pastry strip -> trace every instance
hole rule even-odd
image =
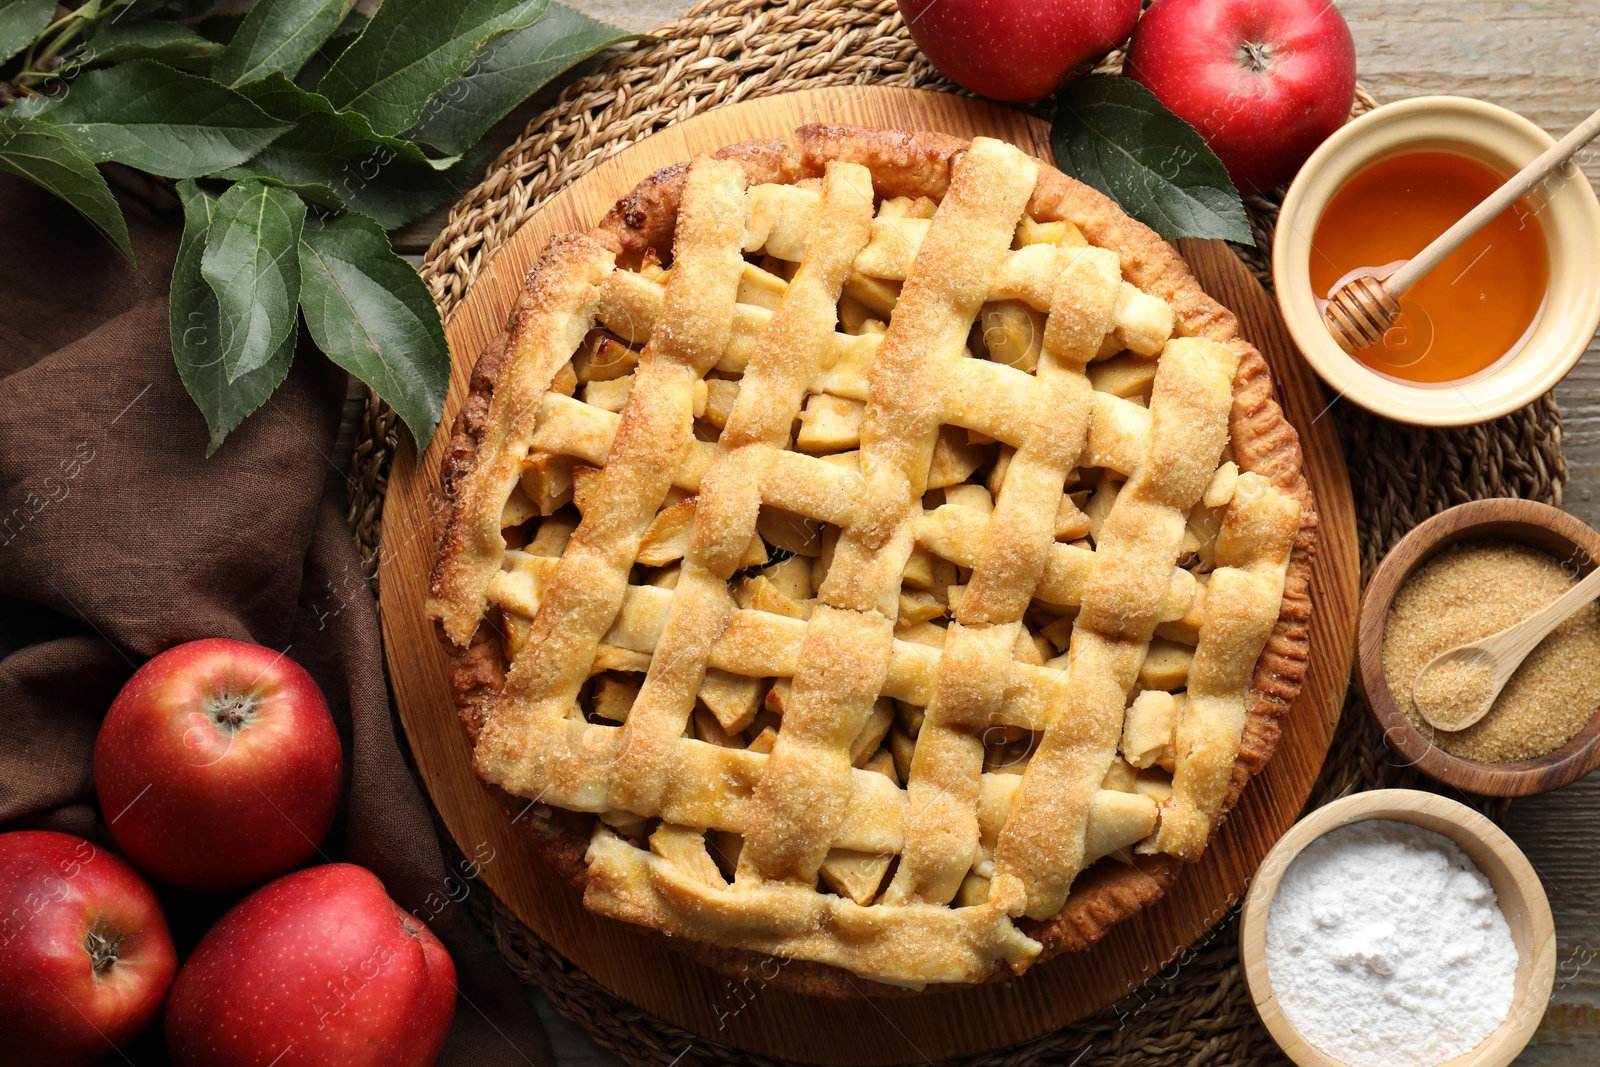
[[[536,743],[541,727],[569,717],[602,638],[622,606],[638,545],[671,485],[677,459],[690,437],[694,383],[718,360],[731,335],[733,298],[743,266],[744,176],[731,162],[701,159],[690,166],[678,223],[675,267],[656,330],[640,357],[633,393],[640,401],[626,405],[602,475],[597,498],[569,542],[534,619],[524,652],[511,666],[503,693],[490,711],[475,748],[474,767],[486,781],[534,794],[558,783],[547,771],[551,755]],[[584,777],[589,793],[607,793],[613,764],[591,757],[563,762],[562,778]]]

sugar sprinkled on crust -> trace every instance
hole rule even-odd
[[[1237,337],[1234,318],[1203,294],[1172,247],[1124,215],[1109,200],[1041,164],[1028,201],[1028,213],[1039,221],[1069,220],[1094,244],[1116,250],[1122,275],[1141,290],[1160,297],[1172,306],[1176,333],[1229,348],[1233,398],[1226,422],[1234,460],[1297,505],[1299,519],[1286,567],[1280,615],[1255,666],[1237,758],[1223,772],[1221,810],[1231,807],[1249,776],[1263,767],[1277,738],[1276,717],[1288,706],[1304,675],[1310,602],[1306,591],[1316,518],[1300,466],[1298,441],[1272,398],[1270,379],[1259,353]],[[821,177],[830,161],[849,161],[866,167],[878,197],[943,197],[968,144],[943,135],[810,126],[797,132],[795,145],[777,141],[752,142],[723,150],[718,156],[739,163],[748,183],[808,181]],[[1130,866],[1101,863],[1081,876],[1055,918],[1021,925],[1042,947],[1041,956],[1087,947],[1116,922],[1161,897],[1182,866],[1168,856],[1138,856]],[[687,169],[681,165],[653,175],[620,202],[593,235],[598,243],[624,255],[669,254]],[[481,631],[465,649],[457,650],[453,681],[470,731],[483,725],[486,699],[504,685],[504,656],[496,640],[484,640]],[[474,395],[457,419],[444,472],[444,506],[472,466],[482,434],[484,400],[492,394],[500,355],[491,347],[474,378]],[[573,859],[580,834],[565,816],[541,825],[542,848],[581,886],[588,875]],[[802,961],[783,968],[785,982],[812,993],[847,996],[850,988],[836,969]],[[725,967],[755,959],[747,951],[694,945],[693,952]]]

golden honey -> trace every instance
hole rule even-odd
[[[1548,286],[1549,259],[1534,193],[1495,218],[1422,279],[1401,300],[1402,313],[1381,344],[1353,353],[1360,362],[1383,374],[1406,381],[1433,384],[1460,381],[1487,370],[1518,349],[1539,316]],[[1370,270],[1381,278],[1415,255],[1502,184],[1506,177],[1479,161],[1447,151],[1417,151],[1378,161],[1357,173],[1332,197],[1313,234],[1310,268],[1312,287],[1320,301],[1357,273]]]

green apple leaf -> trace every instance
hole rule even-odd
[[[210,79],[186,73],[150,60],[137,59],[82,74],[63,95],[36,105],[31,97],[17,105],[58,127],[95,162],[115,161],[158,175],[175,178],[197,177],[242,163],[288,129],[238,93]]]
[[[281,152],[275,146],[243,166],[220,172],[221,177],[237,179],[253,178],[290,189],[313,202],[335,210],[354,209],[374,217],[387,231],[399,228],[461,194],[470,184],[471,173],[481,153],[472,153],[445,171],[399,161],[391,149],[367,142],[347,141],[325,154],[285,147]]]
[[[438,310],[416,270],[394,253],[380,224],[353,211],[320,223],[314,219],[305,226],[300,240],[301,306],[313,339],[330,358],[374,389],[409,425],[419,450],[425,448],[440,418],[449,378],[449,355]]]
[[[281,183],[326,206],[354,208],[377,219],[387,229],[397,228],[465,189],[474,160],[455,157],[439,160],[429,158],[412,142],[375,134],[365,117],[355,112],[337,112],[325,98],[300,88],[279,72],[241,87],[239,91],[273,117],[295,125],[245,164],[221,172],[220,177],[239,179],[256,178]]]
[[[1168,239],[1183,237],[1225,239],[1249,245],[1254,242],[1242,201],[1220,161],[1196,130],[1164,106],[1147,88],[1128,78],[1114,75],[1088,75],[1077,79],[1060,95],[1050,137],[1057,163],[1070,174],[1114,199],[1126,212]]]
[[[0,62],[7,60],[24,50],[49,25],[56,6],[56,0],[0,0]]]
[[[191,180],[178,183],[178,193],[183,204],[185,223],[170,283],[169,325],[175,362],[182,382],[204,417],[210,433],[206,456],[214,454],[230,432],[265,402],[288,374],[297,338],[291,333],[262,367],[229,381],[221,355],[219,309],[215,294],[202,274],[202,260],[219,199],[201,190]]]
[[[308,90],[314,90],[323,77],[337,59],[362,33],[370,19],[353,9],[334,34],[327,39],[307,61],[293,79],[296,84]]]
[[[301,278],[297,250],[306,215],[306,206],[298,195],[276,186],[253,181],[234,184],[218,200],[213,210],[201,263],[201,274],[216,296],[218,307],[217,351],[229,384],[271,362],[296,331]]]
[[[234,87],[279,71],[291,78],[336,30],[353,4],[353,0],[266,0],[255,5],[236,32],[213,72],[213,78]]]
[[[442,89],[426,106],[419,121],[405,136],[457,155],[476,143],[490,127],[513,108],[562,73],[610,45],[631,40],[654,40],[649,35],[631,34],[560,3],[552,2],[544,16],[532,25],[495,39],[472,58],[464,76]]]
[[[531,25],[543,14],[549,0],[385,0],[361,35],[343,52],[320,81],[317,88],[337,109],[357,111],[367,116],[377,132],[395,136],[415,124],[430,99],[465,73],[470,60],[484,45],[506,33]]]
[[[131,261],[134,257],[126,222],[108,185],[91,160],[68,137],[46,122],[0,110],[0,169],[34,183],[70,204],[109,236]]]
[[[71,62],[73,68],[108,65],[115,62],[138,58],[155,60],[180,69],[203,72],[211,68],[223,51],[223,46],[171,23],[149,21],[123,23],[110,21],[98,25],[93,36]]]

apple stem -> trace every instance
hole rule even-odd
[[[112,937],[98,932],[90,932],[87,938],[85,947],[91,958],[93,969],[96,974],[105,974],[117,961],[123,934],[119,932]]]
[[[1260,74],[1265,72],[1271,67],[1275,52],[1274,48],[1270,43],[1251,41],[1246,41],[1239,48],[1239,62],[1242,67],[1252,73]]]

